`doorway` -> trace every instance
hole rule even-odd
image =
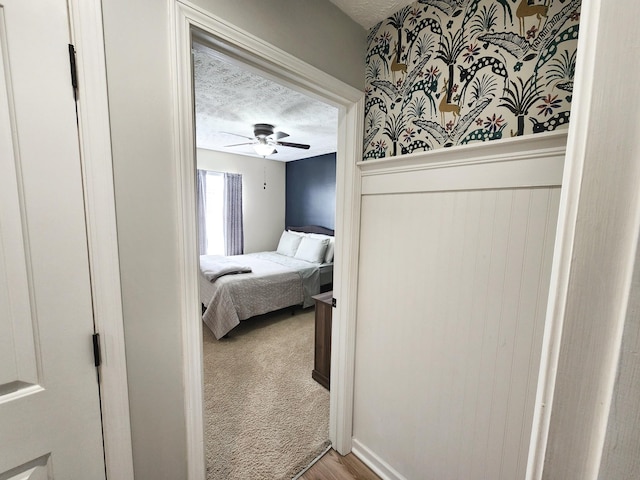
[[[197,297],[198,279],[197,264],[195,210],[195,159],[193,110],[191,48],[192,38],[201,32],[209,36],[218,50],[229,56],[261,70],[263,74],[288,83],[295,88],[335,106],[339,109],[336,185],[336,230],[339,234],[335,248],[334,277],[334,296],[337,300],[332,331],[332,387],[330,395],[330,414],[329,435],[333,448],[343,455],[351,450],[355,321],[355,294],[357,287],[357,260],[360,196],[360,179],[356,162],[361,159],[362,144],[363,93],[283,52],[200,11],[178,3],[175,10],[175,34],[176,82],[177,88],[175,100],[178,117],[175,124],[178,141],[176,153],[176,167],[179,172],[178,194],[181,261],[182,322],[185,382],[185,402],[187,406],[187,437],[190,478],[204,478],[202,380],[202,332],[201,311]]]
[[[252,271],[212,278],[198,277],[199,299],[203,306],[203,370],[205,447],[208,478],[292,478],[329,446],[329,391],[311,378],[314,365],[314,318],[312,295],[319,295],[321,287],[331,288],[332,250],[328,248],[333,236],[292,235],[309,245],[326,246],[319,261],[275,251],[281,237],[290,237],[289,227],[318,226],[335,229],[335,152],[337,148],[337,108],[264,77],[258,69],[252,69],[209,46],[210,39],[199,33],[192,43],[195,108],[199,251],[201,268],[214,270],[220,265],[239,264]],[[257,153],[259,148],[273,148],[274,152]],[[235,178],[236,189],[226,187]]]

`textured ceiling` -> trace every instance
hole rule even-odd
[[[258,157],[251,145],[231,147],[226,146],[251,141],[232,134],[253,137],[253,125],[259,123],[273,124],[276,131],[287,132],[289,136],[281,140],[311,145],[309,150],[286,147],[277,147],[277,153],[266,157],[273,160],[290,161],[335,152],[337,148],[337,109],[266,78],[238,63],[201,44],[193,42],[196,133],[196,146],[201,148]],[[413,0],[329,0],[367,30]]]
[[[277,153],[266,157],[273,160],[290,161],[335,152],[337,148],[337,129],[338,113],[337,109],[261,76],[244,66],[201,44],[193,43],[196,126],[196,146],[201,148],[251,156],[258,156],[251,145],[232,147],[225,146],[251,141],[232,134],[253,137],[253,124],[264,123],[275,125],[275,130],[290,134],[283,141],[311,145],[309,150],[278,146]]]
[[[414,2],[416,0],[329,0],[355,21],[361,25],[367,30],[379,22],[393,14],[401,8]]]

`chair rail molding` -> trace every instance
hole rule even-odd
[[[362,177],[362,195],[402,193],[414,193],[430,191],[470,190],[520,187],[525,188],[545,186],[561,186],[562,180],[567,132],[561,131],[471,145],[458,146],[385,159],[358,162]]]

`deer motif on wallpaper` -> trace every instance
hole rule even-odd
[[[400,63],[400,50],[398,47],[398,42],[395,42],[393,47],[395,54],[392,60],[391,67],[392,77],[395,83],[395,72],[403,72],[406,76],[407,70],[407,64],[403,63]]]
[[[516,12],[516,16],[519,20],[520,31],[520,35],[523,36],[525,35],[525,18],[535,15],[539,21],[538,29],[539,31],[542,21],[542,17],[547,17],[549,6],[546,0],[544,4],[540,5],[532,4],[534,5],[529,5],[527,0],[521,0],[517,8]]]
[[[445,113],[452,112],[453,116],[455,122],[456,117],[460,117],[460,105],[455,103],[451,103],[447,102],[448,78],[444,83],[443,87],[441,91],[442,98],[438,108],[441,114],[441,121],[444,126],[445,122]]]
[[[366,137],[364,158],[376,158],[468,143],[496,140],[511,133],[517,135],[555,130],[568,123],[575,65],[575,46],[579,28],[581,0],[416,0],[412,6],[404,7],[369,31],[367,57],[371,66],[367,81],[365,112],[371,121]]]

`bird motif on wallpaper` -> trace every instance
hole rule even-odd
[[[371,28],[367,36],[367,43],[368,47],[370,47],[378,32],[383,22],[381,21],[375,25]]]
[[[440,23],[435,19],[430,17],[426,17],[421,20],[411,29],[405,28],[405,32],[407,41],[409,48],[409,52],[412,48],[412,46],[422,33],[423,34],[426,30],[426,29],[439,36],[443,34],[443,32]]]
[[[399,87],[387,80],[375,80],[370,83],[389,97],[390,100],[397,103],[407,98],[412,92],[417,90],[416,85],[416,79],[426,64],[430,60],[431,56],[430,55],[424,57],[406,76],[404,80]]]
[[[378,57],[382,61],[384,66],[385,72],[389,72],[389,67],[387,57],[390,49],[390,45],[388,41],[380,42],[373,45],[372,44],[375,35],[382,24],[381,22],[374,26],[369,34],[367,41],[368,47],[365,62],[368,66],[369,65],[373,57]]]
[[[371,131],[366,134],[364,139],[363,144],[366,150],[366,147],[373,139],[379,131],[381,127],[375,127],[371,129]]]
[[[498,128],[494,131],[486,129],[481,128],[473,131],[466,135],[460,142],[460,144],[467,144],[472,142],[483,141],[483,142],[492,140],[501,139],[503,132],[508,124],[505,123]]]
[[[559,126],[568,123],[570,115],[570,111],[565,111],[557,114],[550,118],[544,122],[541,122],[536,119],[530,116],[529,119],[533,124],[533,133],[539,133],[547,131],[551,131],[555,130]]]
[[[419,3],[431,6],[437,8],[448,16],[455,17],[459,15],[469,2],[469,0],[418,0],[418,4]]]
[[[489,33],[481,35],[478,38],[480,41],[493,44],[505,50],[516,58],[519,59],[523,59],[527,53],[531,50],[531,44],[523,37],[513,32],[500,32],[498,33]]]
[[[367,112],[371,111],[371,110],[374,105],[378,107],[382,113],[387,114],[387,110],[386,105],[383,100],[379,97],[371,96],[367,96],[365,103],[365,111]]]
[[[482,57],[477,60],[468,68],[458,65],[460,83],[463,84],[460,94],[460,98],[464,101],[466,91],[469,85],[478,72],[483,69],[489,67],[491,68],[491,72],[496,75],[503,78],[506,83],[508,76],[507,68],[504,63],[498,58],[490,56]]]
[[[564,82],[558,83],[554,86],[557,88],[568,92],[572,92],[573,90],[573,86],[574,82],[571,80]]]

